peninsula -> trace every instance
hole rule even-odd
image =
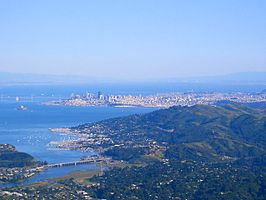
[[[266,102],[266,92],[256,93],[241,93],[237,92],[233,93],[223,93],[213,92],[197,93],[193,92],[185,93],[167,93],[151,95],[146,96],[138,95],[137,96],[131,95],[105,95],[101,92],[98,92],[98,94],[88,93],[82,94],[84,95],[73,94],[67,99],[56,101],[45,102],[45,105],[64,106],[102,106],[125,107],[143,107],[164,108],[168,108],[172,106],[191,106],[200,104],[203,105],[215,105],[219,103],[224,101],[236,103],[255,103]]]
[[[221,106],[198,105],[192,106],[176,106],[166,109],[157,110],[146,114],[139,114],[105,120],[93,123],[89,123],[67,129],[57,129],[53,131],[65,131],[64,134],[73,134],[78,138],[61,144],[57,148],[85,151],[96,150],[105,162],[106,170],[96,173],[92,176],[85,176],[81,177],[73,176],[43,185],[31,187],[31,191],[22,187],[5,189],[5,193],[12,194],[7,197],[15,197],[14,192],[18,192],[24,199],[32,199],[37,196],[45,199],[54,198],[59,199],[63,197],[70,199],[205,199],[266,199],[265,187],[266,183],[266,138],[266,117],[265,112],[235,104],[230,104]],[[109,160],[103,158],[110,158]]]
[[[18,152],[14,146],[9,144],[0,144],[0,183],[2,183],[17,182],[25,179],[30,177],[43,170],[43,165],[47,163],[45,163],[37,161],[35,158],[28,154],[23,152]]]

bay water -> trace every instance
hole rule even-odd
[[[14,97],[4,98],[0,100],[0,143],[6,143],[14,145],[18,151],[29,153],[38,160],[50,163],[58,163],[74,161],[78,161],[83,156],[87,156],[95,154],[94,152],[86,152],[58,150],[49,150],[47,145],[52,141],[60,141],[69,139],[68,136],[61,136],[59,133],[51,132],[49,128],[71,127],[90,122],[94,122],[105,119],[116,117],[129,115],[137,113],[145,113],[154,110],[150,108],[117,108],[105,106],[89,107],[59,106],[47,106],[42,103],[53,99],[55,97],[49,97],[27,98],[21,98],[19,102],[16,101]],[[32,177],[21,184],[28,184],[60,176],[67,175],[70,171],[79,170],[84,170],[96,167],[89,164],[87,165],[71,166],[59,168],[50,168]],[[18,107],[22,105],[26,106],[28,110],[19,110]]]

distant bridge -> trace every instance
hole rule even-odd
[[[82,160],[78,161],[68,162],[53,164],[49,164],[45,166],[51,168],[60,167],[71,166],[75,165],[74,166],[78,165],[91,164],[98,162],[105,161],[107,161],[106,158],[99,158],[93,159],[94,158],[90,159]]]

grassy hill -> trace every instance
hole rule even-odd
[[[96,123],[79,126],[76,130],[98,134],[108,137],[113,141],[109,144],[104,144],[105,148],[103,154],[132,163],[142,161],[145,156],[149,156],[155,143],[157,149],[161,150],[162,156],[157,160],[147,161],[145,165],[141,167],[116,168],[106,172],[103,176],[91,179],[98,184],[90,189],[91,195],[97,198],[116,199],[266,199],[266,118],[263,112],[238,105],[211,106],[199,105],[191,107],[173,107],[141,115],[136,115],[106,120]]]
[[[20,152],[17,151],[14,146],[7,144],[0,144],[0,167],[10,168],[17,167],[21,167],[30,166],[36,164],[36,160],[30,155],[26,153]]]
[[[111,155],[115,148],[117,154],[126,154],[129,148],[133,158],[135,154],[132,148],[140,146],[149,146],[147,142],[155,142],[160,146],[166,147],[166,154],[181,159],[192,157],[200,159],[213,160],[236,159],[264,155],[266,148],[266,118],[264,113],[250,108],[238,105],[211,106],[201,105],[197,105],[192,107],[173,107],[166,109],[156,111],[142,115],[134,115],[125,117],[106,120],[96,123],[83,125],[74,129],[85,130],[91,130],[95,133],[101,134],[112,139],[113,143],[105,145],[111,150],[106,151],[107,155]],[[123,148],[119,147],[114,147],[113,144],[123,145]],[[116,155],[117,159],[124,159]],[[117,152],[121,149],[122,153]],[[143,153],[146,151],[138,151]],[[98,129],[93,128],[98,126]]]

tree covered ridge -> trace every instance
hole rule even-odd
[[[199,105],[191,107],[173,107],[144,114],[106,120],[97,123],[82,125],[80,129],[87,129],[91,126],[99,126],[102,134],[107,134],[118,144],[124,144],[111,147],[103,153],[116,159],[120,159],[132,163],[145,161],[145,165],[140,167],[115,168],[106,172],[102,177],[94,177],[92,181],[98,183],[90,189],[91,195],[96,198],[117,199],[266,199],[266,193],[266,117],[262,112],[238,105],[210,106]],[[155,142],[162,149],[162,154],[158,160],[146,159],[152,145],[144,145],[148,143]]]
[[[17,167],[22,167],[35,165],[38,162],[32,156],[26,153],[22,152],[18,152],[14,146],[9,144],[0,144],[0,167],[10,168]]]
[[[166,109],[155,111],[147,114],[116,118],[90,124],[87,124],[77,127],[81,130],[89,129],[92,127],[101,127],[95,130],[109,137],[117,144],[123,145],[123,147],[109,147],[112,149],[120,149],[124,152],[128,149],[132,149],[132,147],[149,147],[148,142],[155,142],[159,145],[164,147],[170,151],[175,150],[179,152],[175,156],[183,157],[190,156],[196,157],[200,156],[205,159],[224,159],[224,157],[235,159],[242,157],[264,155],[266,147],[266,118],[264,114],[256,110],[241,106],[236,105],[214,106],[198,105],[191,107],[173,107]]]

